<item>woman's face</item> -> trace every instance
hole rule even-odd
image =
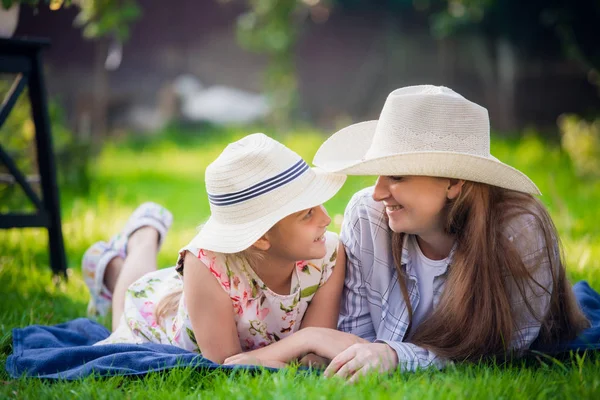
[[[374,200],[382,202],[389,220],[389,225],[393,232],[412,234],[422,236],[444,232],[444,209],[447,202],[451,185],[450,179],[424,176],[380,176],[377,180],[373,195]]]

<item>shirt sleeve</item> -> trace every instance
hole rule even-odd
[[[538,336],[543,320],[549,311],[553,282],[551,256],[557,261],[559,257],[558,242],[553,242],[549,253],[545,236],[535,216],[531,214],[524,214],[515,218],[508,224],[505,234],[508,240],[513,243],[521,258],[524,265],[535,281],[523,278],[518,280],[511,276],[506,276],[513,313],[516,313],[516,326],[515,333],[511,341],[511,349],[520,352],[528,349]],[[531,306],[528,308],[525,301]]]
[[[344,246],[346,254],[346,272],[338,322],[338,329],[358,336],[371,342],[375,340],[376,334],[371,318],[366,293],[366,288],[361,257],[361,237],[370,234],[366,212],[361,204],[359,195],[355,194],[349,203],[345,211],[344,220],[341,231],[340,239]]]
[[[450,360],[439,357],[432,352],[424,348],[408,342],[404,342],[384,340],[377,340],[376,342],[388,344],[397,353],[398,361],[398,370],[402,372],[412,372],[421,369],[433,367],[441,369],[448,365],[453,364]]]

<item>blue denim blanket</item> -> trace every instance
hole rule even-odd
[[[213,368],[230,369],[234,367],[216,364],[201,356],[175,346],[151,343],[143,344],[109,344],[95,347],[93,344],[108,337],[110,333],[105,327],[89,319],[80,318],[65,323],[53,326],[32,325],[21,329],[13,329],[13,354],[8,357],[6,364],[6,370],[12,378],[27,377],[73,380],[92,375],[101,376],[124,375],[143,375],[151,372],[160,371],[176,367]],[[245,369],[257,369],[257,367],[245,366]]]
[[[6,364],[6,370],[12,378],[27,377],[73,380],[94,374],[102,376],[119,375],[142,375],[150,372],[179,367],[205,368],[210,369],[231,367],[219,365],[199,355],[174,346],[155,344],[116,344],[97,346],[91,345],[109,336],[110,332],[103,326],[88,319],[79,318],[60,325],[50,326],[34,325],[13,330],[13,354],[8,357]],[[600,295],[591,288],[587,283],[582,281],[574,285],[574,291],[581,307],[593,325],[584,332],[574,341],[562,344],[553,352],[565,352],[575,350],[595,350],[600,348]],[[255,367],[243,366],[237,368],[258,369]]]
[[[553,354],[574,351],[596,350],[600,349],[600,294],[590,287],[586,281],[581,281],[573,285],[573,291],[582,310],[592,325],[580,334],[575,340],[554,346],[551,350],[541,348],[537,349],[535,342],[531,349]]]

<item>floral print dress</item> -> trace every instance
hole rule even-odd
[[[156,271],[145,275],[130,286],[126,295],[124,312],[118,327],[109,337],[95,345],[114,343],[143,343],[150,342],[175,345],[190,351],[199,352],[182,294],[179,300],[177,311],[161,319],[160,323],[156,320],[154,312],[156,305],[164,296],[174,292],[183,290],[183,261],[186,250],[190,252],[201,260],[231,299],[233,306],[233,317],[235,321],[242,350],[248,351],[268,345],[294,333],[300,328],[301,321],[312,298],[320,286],[324,284],[331,275],[337,257],[338,235],[327,231],[326,236],[327,253],[324,258],[297,262],[292,278],[290,294],[281,295],[272,291],[264,284],[245,259],[235,255],[218,253],[188,246],[180,250],[177,266]]]

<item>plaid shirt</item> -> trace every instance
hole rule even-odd
[[[431,366],[441,368],[449,362],[440,358],[428,350],[405,341],[409,322],[408,311],[398,283],[391,250],[391,233],[384,215],[384,205],[372,199],[373,187],[362,190],[355,194],[346,208],[340,239],[344,245],[347,255],[347,269],[338,325],[339,330],[354,334],[372,342],[386,343],[397,352],[400,371],[410,371]],[[541,255],[546,253],[545,241],[532,215],[523,215],[509,223],[505,233],[516,246],[532,276],[545,288],[552,288],[552,281],[548,258]],[[518,312],[517,328],[510,346],[515,350],[526,350],[538,335],[542,319],[549,307],[550,294],[535,285],[525,285],[525,294],[534,311],[534,316],[523,304],[523,300],[512,278],[508,278],[512,309]],[[417,278],[412,261],[415,255],[410,254],[405,239],[402,258],[407,277],[407,287],[411,304],[416,308],[420,300]],[[447,278],[447,270],[433,280],[433,308],[437,306]],[[448,258],[452,263],[453,250]],[[559,253],[556,246],[555,257]]]

